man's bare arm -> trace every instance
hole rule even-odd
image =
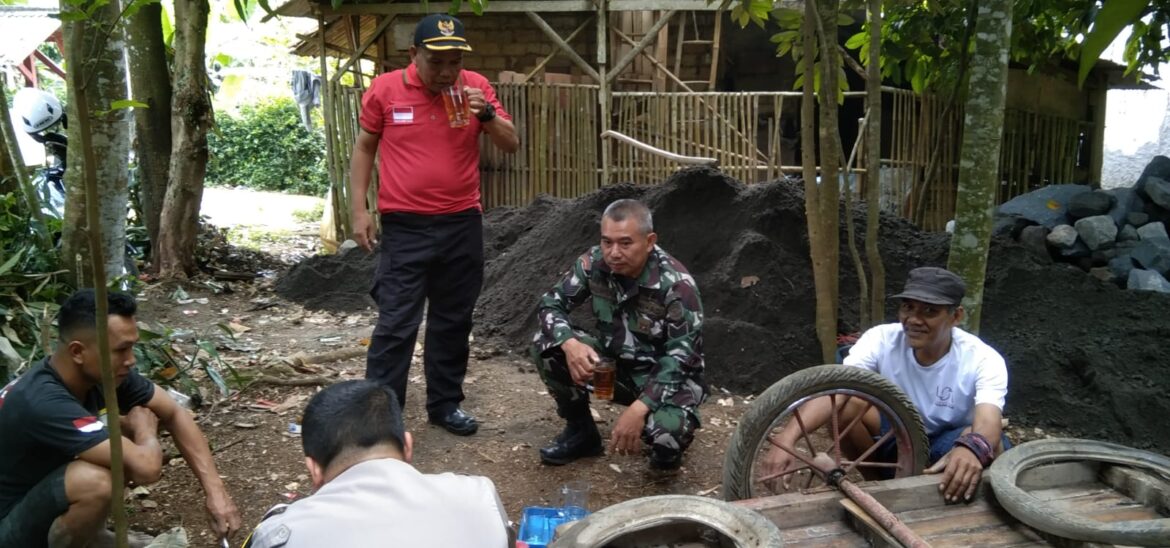
[[[158,481],[161,475],[163,453],[157,437],[157,419],[140,415],[130,419],[136,422],[131,429],[133,439],[122,436],[122,455],[124,472],[127,479],[138,484],[149,484]],[[87,462],[107,468],[112,468],[110,452],[111,443],[108,439],[81,453],[78,458]]]
[[[511,121],[498,117],[482,125],[484,130],[489,136],[494,145],[507,153],[515,153],[519,148],[519,139],[514,125]]]
[[[231,499],[213,461],[211,450],[206,439],[191,415],[187,410],[182,408],[164,391],[156,387],[154,394],[147,407],[157,415],[162,424],[171,434],[175,444],[202,486],[207,498],[207,509],[212,519],[212,527],[221,536],[230,534],[239,529],[241,522],[238,510]]]

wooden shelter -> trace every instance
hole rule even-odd
[[[790,90],[794,73],[790,59],[776,59],[766,31],[752,27],[725,32],[732,24],[728,15],[706,0],[492,0],[483,16],[474,16],[464,1],[461,15],[474,50],[464,65],[491,78],[504,105],[514,115],[523,148],[515,155],[503,155],[486,145],[481,164],[484,206],[525,205],[541,193],[572,198],[613,182],[655,183],[679,168],[676,162],[601,136],[611,130],[676,154],[716,158],[722,170],[746,182],[770,180],[799,170],[799,93]],[[316,18],[319,31],[301,37],[293,53],[321,58],[330,171],[341,228],[346,226],[348,164],[362,92],[375,75],[407,65],[414,24],[426,13],[449,11],[449,2],[344,2],[336,8],[313,0],[292,0],[276,10],[279,15]],[[1068,69],[1035,74],[1013,68],[1011,72],[1002,157],[1000,201],[1056,181],[1095,184],[1100,178],[1105,90],[1117,86],[1121,67],[1103,62],[1082,91]],[[963,109],[944,107],[943,101],[896,88],[883,88],[882,207],[914,219],[926,228],[939,229],[953,216]],[[864,115],[864,92],[849,92],[841,109],[843,142],[854,166],[864,165],[859,128]],[[851,89],[865,89],[860,76],[849,72]]]

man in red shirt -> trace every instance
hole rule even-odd
[[[427,408],[429,420],[460,436],[476,433],[478,422],[461,408],[473,309],[480,291],[483,277],[482,217],[479,182],[479,133],[486,133],[494,145],[511,154],[520,147],[513,123],[484,75],[462,69],[464,52],[471,51],[458,18],[437,14],[424,17],[416,27],[410,67],[377,76],[363,96],[359,130],[351,163],[351,206],[355,241],[369,252],[378,244],[380,257],[371,294],[379,306],[379,319],[368,350],[366,378],[389,385],[404,406],[407,377],[425,302],[427,306],[424,367],[427,383]],[[454,84],[463,90],[473,116],[466,126],[451,128],[441,91]],[[380,158],[377,204],[382,228],[378,239],[365,201],[376,153]]]

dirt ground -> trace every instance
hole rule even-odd
[[[705,422],[677,475],[662,475],[649,470],[643,457],[605,455],[561,467],[541,466],[536,450],[557,434],[562,426],[534,368],[523,358],[476,340],[466,383],[465,409],[479,417],[481,429],[474,437],[456,437],[426,422],[421,364],[413,370],[406,405],[406,425],[415,437],[415,465],[424,472],[450,471],[484,475],[494,480],[511,518],[517,519],[523,506],[555,504],[557,488],[566,481],[585,479],[591,483],[590,507],[598,508],[639,496],[674,493],[718,496],[724,448],[746,404],[743,396],[717,392],[702,409]],[[213,448],[218,468],[249,526],[254,525],[270,506],[309,494],[311,489],[303,463],[300,438],[286,432],[317,387],[289,387],[258,383],[225,400],[199,409],[198,419]],[[284,303],[265,290],[251,291],[240,283],[237,294],[215,295],[209,290],[188,286],[190,299],[208,298],[208,303],[175,304],[167,287],[150,288],[140,307],[140,318],[198,332],[215,332],[215,324],[233,321],[252,329],[238,338],[260,349],[253,353],[220,348],[223,358],[245,376],[260,371],[277,374],[262,365],[299,352],[313,354],[359,348],[376,320],[374,311],[342,314],[304,311],[298,304]],[[150,495],[131,500],[131,528],[156,534],[177,525],[185,526],[194,546],[218,546],[208,530],[199,484],[175,452],[160,482],[149,487]],[[322,365],[320,370],[297,377],[363,378],[365,357]],[[603,433],[612,425],[623,406],[596,405]],[[263,310],[250,310],[265,302],[283,303]],[[203,379],[203,390],[212,395],[212,385]]]
[[[495,481],[511,518],[518,519],[521,507],[554,503],[556,489],[567,480],[587,479],[592,485],[592,508],[650,494],[685,493],[718,497],[726,444],[751,397],[788,373],[820,362],[813,327],[813,293],[800,185],[785,181],[747,186],[708,170],[686,170],[658,187],[615,185],[576,200],[541,198],[529,207],[491,210],[485,216],[486,271],[466,387],[466,408],[481,420],[480,433],[466,439],[426,424],[421,365],[412,370],[406,406],[407,427],[416,435],[415,465],[425,472],[452,471],[486,475]],[[562,427],[536,373],[522,353],[534,327],[534,302],[596,238],[596,224],[605,205],[620,197],[640,197],[652,207],[663,246],[684,262],[699,281],[706,311],[705,340],[712,397],[702,408],[704,422],[680,472],[670,477],[651,473],[641,457],[605,456],[558,468],[541,466],[536,451]],[[1160,294],[1127,291],[1099,282],[1073,267],[1037,265],[1012,243],[996,242],[992,249],[981,334],[1006,356],[1012,378],[1007,408],[1012,441],[1067,434],[1110,440],[1138,447],[1170,448],[1170,423],[1149,419],[1170,413],[1170,397],[1162,388],[1170,381],[1170,365],[1158,352],[1170,329],[1163,318],[1170,298]],[[328,380],[363,377],[362,345],[377,318],[364,297],[374,262],[362,254],[284,262],[283,268],[253,254],[218,250],[213,262],[229,270],[273,271],[258,282],[229,284],[233,294],[216,294],[199,281],[184,285],[189,297],[208,301],[176,304],[172,287],[153,286],[146,291],[140,317],[197,333],[214,332],[216,324],[232,321],[248,328],[234,344],[219,344],[224,360],[245,376],[290,374],[287,380],[326,376]],[[298,438],[287,431],[316,387],[256,383],[222,400],[205,378],[200,382],[211,404],[198,409],[200,423],[212,443],[218,467],[250,528],[271,505],[310,493]],[[214,546],[202,508],[202,493],[186,467],[173,460],[148,496],[132,501],[132,527],[156,533],[177,525],[186,526],[195,546]],[[882,219],[882,253],[892,294],[913,266],[946,264],[947,235],[926,233],[896,218]],[[856,273],[844,256],[841,268],[842,333],[857,329]],[[355,358],[292,371],[275,363],[297,353],[312,354],[347,350]],[[304,241],[273,242],[274,257],[303,257]],[[604,435],[622,408],[603,405],[596,408]]]

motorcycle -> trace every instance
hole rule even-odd
[[[32,181],[33,187],[40,201],[41,211],[44,216],[60,221],[64,220],[66,194],[64,182],[66,167],[68,139],[63,132],[67,127],[67,117],[58,99],[50,93],[34,88],[23,88],[14,95],[13,109],[19,118],[23,129],[32,139],[45,147],[46,159],[45,166],[36,171]],[[140,274],[136,260],[143,252],[130,241],[134,227],[128,227],[123,262],[123,275],[136,277]],[[53,238],[59,244],[60,233],[56,233]]]

